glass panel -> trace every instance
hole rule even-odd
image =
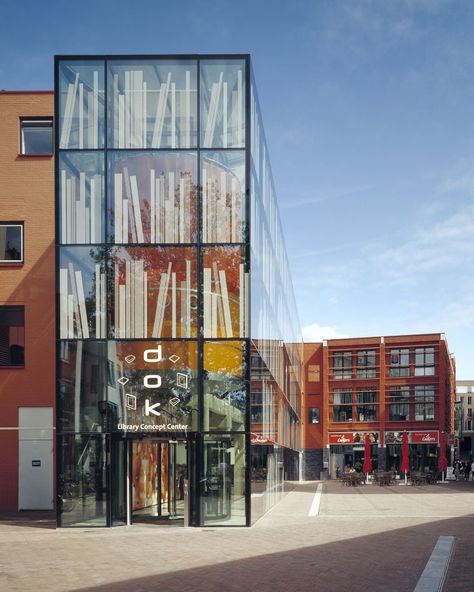
[[[114,250],[113,260],[114,270],[114,323],[112,331],[114,338],[182,337],[187,338],[197,337],[197,253],[195,247],[119,247]]]
[[[245,152],[235,151],[227,152],[203,152],[201,158],[202,212],[202,225],[203,243],[241,243],[245,241]]]
[[[112,526],[121,526],[127,524],[127,449],[128,441],[125,439],[117,439],[113,438],[111,444],[111,518]]]
[[[201,146],[205,148],[244,148],[245,142],[245,60],[229,60],[223,61],[214,59],[201,62],[200,106],[201,114]]]
[[[204,419],[204,430],[245,431],[246,400],[247,394],[245,375],[246,371],[245,356],[245,344],[237,341],[233,342],[222,341],[224,342],[205,342],[204,347],[204,406],[205,410]]]
[[[25,338],[24,325],[24,306],[0,306],[0,366],[24,366],[24,360]]]
[[[245,435],[221,435],[217,437],[205,436],[204,445],[204,462],[203,521],[205,525],[215,524],[244,526],[246,522],[245,499]]]
[[[60,242],[64,244],[88,244],[101,243],[105,241],[104,223],[104,159],[102,153],[80,152],[60,152],[58,161],[60,234]]]
[[[109,159],[109,211],[113,214],[109,222],[109,234],[111,242],[120,243],[197,243],[197,158],[195,153],[180,153],[164,152],[160,153],[140,152],[115,152]]]
[[[109,429],[113,431],[149,432],[153,433],[196,430],[198,414],[197,401],[197,342],[170,342],[142,341],[132,342],[110,341],[108,347],[109,366],[108,373],[108,397]]]
[[[59,436],[58,441],[58,511],[60,526],[106,526],[106,461],[105,436],[83,435],[72,435]]]
[[[53,130],[52,119],[47,120],[21,120],[21,153],[25,155],[38,155],[51,154],[53,151],[53,143],[52,134]]]
[[[203,309],[204,337],[221,337],[225,338],[244,337],[248,336],[248,274],[245,270],[245,261],[243,247],[208,247],[203,249]]]
[[[106,272],[105,267],[106,249],[101,247],[92,248],[86,247],[64,247],[60,250],[59,265],[60,299],[60,322],[59,331],[60,339],[77,338],[81,339],[96,338],[106,338],[107,301],[106,294]]]
[[[197,62],[180,60],[178,62],[159,60],[147,60],[145,61],[109,62],[108,82],[109,146],[116,148],[190,148],[197,146]]]
[[[23,262],[23,224],[0,224],[0,262]]]
[[[59,148],[66,149],[99,149],[104,147],[104,61],[75,61],[63,60],[59,66]]]
[[[69,431],[78,432],[100,432],[106,429],[105,420],[105,404],[107,393],[106,352],[106,342],[62,341],[60,345],[60,352],[58,382],[58,432],[65,432]]]

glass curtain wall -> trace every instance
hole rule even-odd
[[[58,523],[64,526],[125,524],[126,516],[127,438],[142,434],[193,436],[191,520],[194,525],[249,525],[248,453],[249,363],[249,136],[249,57],[211,58],[100,58],[57,57],[56,62],[56,141],[58,388]]]
[[[302,350],[301,333],[274,186],[255,83],[252,76],[250,99],[251,128],[250,133],[251,159],[250,163],[251,193],[250,234],[252,279],[251,286],[251,335],[252,364],[251,377],[252,407],[251,438],[253,443],[251,456],[252,482],[252,522],[281,498],[284,479],[295,479],[295,454],[300,448],[301,383],[301,370]]]

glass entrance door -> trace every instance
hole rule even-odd
[[[178,520],[184,518],[184,484],[187,474],[186,441],[165,441],[143,440],[132,442],[131,451],[131,506],[132,522],[155,520]]]

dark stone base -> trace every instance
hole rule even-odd
[[[321,477],[321,473],[323,470],[323,449],[304,449],[303,474],[303,480],[319,480]]]

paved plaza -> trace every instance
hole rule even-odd
[[[48,516],[34,515],[34,522],[23,517],[9,517],[0,522],[0,591],[78,591],[87,592],[124,591],[197,592],[255,591],[370,592],[402,592],[413,591],[439,537],[443,535],[453,535],[456,543],[443,592],[468,592],[474,590],[474,483],[464,482],[419,487],[401,486],[380,487],[375,485],[347,488],[336,482],[324,482],[318,516],[308,517],[318,483],[294,484],[294,489],[252,528],[216,528],[200,529],[147,525],[110,529],[54,529]]]

